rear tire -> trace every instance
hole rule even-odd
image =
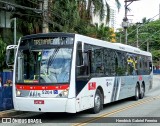
[[[140,99],[143,99],[145,95],[145,88],[143,84],[142,84],[141,88]]]
[[[138,84],[135,89],[135,94],[134,99],[137,100],[138,100],[140,96],[140,92]]]
[[[97,89],[96,92],[94,99],[94,106],[91,110],[91,112],[95,114],[100,112],[100,111],[103,107],[103,97],[99,89]]]

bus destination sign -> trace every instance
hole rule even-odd
[[[68,45],[73,44],[73,38],[69,37],[57,37],[53,38],[40,38],[32,40],[34,41],[34,45]]]

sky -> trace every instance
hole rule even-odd
[[[152,18],[155,16],[157,16],[154,19],[158,19],[159,17],[159,15],[158,16],[155,15],[159,14],[159,9],[160,0],[138,0],[140,1],[135,1],[131,4],[128,6],[131,10],[132,11],[128,12],[128,15],[134,15],[132,16],[128,16],[129,22],[135,23],[138,22],[142,22],[142,20],[145,16],[147,19]],[[124,17],[125,12],[124,9],[124,1],[126,0],[119,0],[121,4],[121,8],[118,14],[117,15],[117,27],[122,27],[120,26],[122,23],[122,21]],[[128,3],[129,5],[129,2]]]

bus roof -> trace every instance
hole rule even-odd
[[[122,51],[134,53],[143,55],[152,56],[150,52],[147,52],[135,47],[128,45],[127,45],[120,43],[114,43],[102,40],[101,40],[94,38],[89,37],[77,34],[76,33],[76,37],[77,41],[80,41],[85,42],[89,44],[94,44],[92,45],[100,46],[113,49],[120,50]]]
[[[82,35],[73,33],[69,33],[57,32],[51,32],[49,33],[40,33],[36,34],[28,35],[22,37],[22,40],[26,39],[30,39],[40,37],[40,38],[47,37],[56,37],[61,36],[66,37],[64,36],[69,37],[75,37],[75,41],[81,41],[86,43],[95,45],[104,47],[114,49],[123,51],[128,52],[144,55],[152,56],[150,52],[147,52],[135,47],[128,45],[127,45],[120,43],[113,43],[102,40],[96,39],[97,38],[93,38],[86,36]]]
[[[27,35],[22,37],[22,40],[26,39],[30,39],[40,37],[40,38],[43,37],[41,38],[46,37],[53,37],[62,36],[66,37],[64,36],[69,37],[73,37],[76,35],[74,33],[70,33],[56,32],[52,32],[48,33],[42,33]]]

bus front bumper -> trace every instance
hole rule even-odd
[[[14,109],[17,110],[22,111],[26,111],[43,112],[63,112],[72,113],[76,113],[75,100],[75,98],[70,98],[72,99],[66,98],[26,98],[16,97],[14,100]]]

